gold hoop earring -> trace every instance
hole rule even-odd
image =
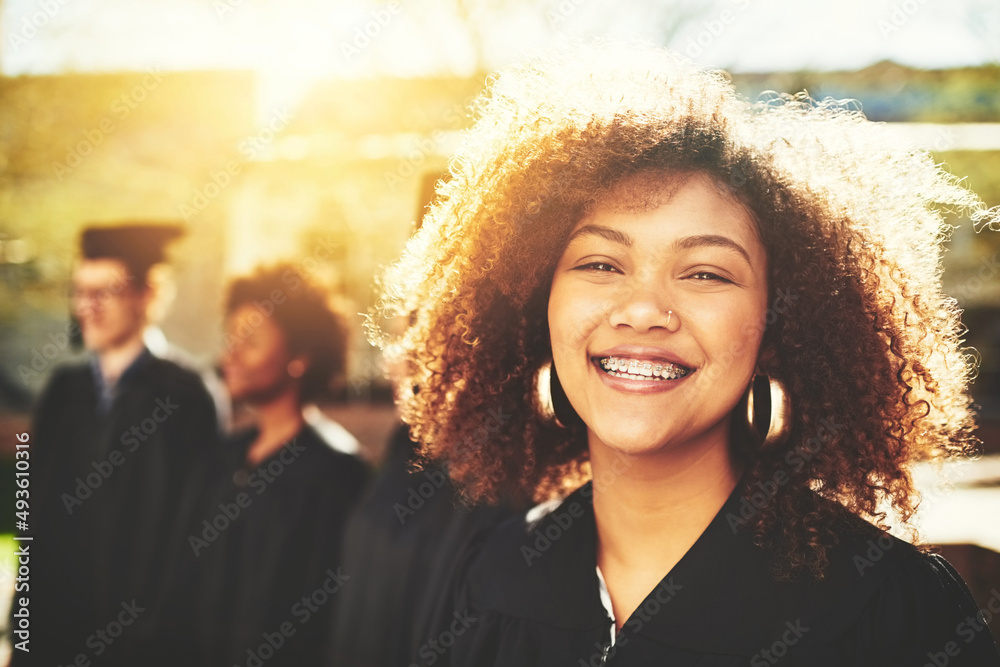
[[[746,399],[746,419],[749,430],[759,441],[761,450],[773,449],[787,440],[792,424],[792,407],[790,397],[783,383],[775,378],[755,373],[748,388]],[[767,385],[767,397],[768,423],[766,431],[761,432],[758,412],[764,407],[763,402],[754,396],[758,393],[757,386],[763,379]]]
[[[568,425],[582,421],[571,405],[563,389],[552,361],[548,360],[540,367],[535,378],[535,387],[539,413],[543,419],[565,429]]]

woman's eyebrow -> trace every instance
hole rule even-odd
[[[738,253],[746,260],[748,264],[752,264],[749,254],[739,243],[729,237],[720,235],[696,235],[680,239],[674,246],[678,249],[686,250],[698,247],[709,246],[727,248]],[[567,241],[567,245],[577,238],[586,235],[595,235],[630,248],[634,243],[630,236],[618,230],[599,225],[585,225],[573,232]]]
[[[584,235],[596,235],[629,248],[634,244],[631,237],[620,231],[608,227],[588,224],[581,227],[573,232],[567,241],[567,245],[577,238]]]
[[[683,238],[676,242],[675,246],[679,249],[690,249],[705,246],[710,246],[726,248],[736,251],[746,259],[747,263],[753,265],[748,253],[741,245],[734,240],[726,236],[718,235],[697,235]]]

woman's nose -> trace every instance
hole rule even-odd
[[[668,290],[656,285],[646,284],[635,284],[623,291],[619,299],[610,312],[609,323],[615,327],[623,326],[642,332],[657,328],[662,328],[671,332],[676,332],[680,325],[679,317],[671,306]]]

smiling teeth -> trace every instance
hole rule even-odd
[[[671,380],[678,379],[687,375],[689,371],[683,367],[668,363],[663,364],[613,357],[605,357],[598,360],[602,368],[611,375],[631,379],[656,381],[661,380]]]

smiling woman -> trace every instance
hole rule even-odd
[[[445,461],[451,476],[473,499],[512,495],[562,502],[542,506],[471,547],[440,617],[468,611],[479,620],[442,658],[456,665],[743,665],[747,664],[910,665],[946,650],[952,664],[1000,664],[988,632],[958,635],[957,624],[978,614],[964,584],[946,561],[887,534],[891,519],[879,509],[888,503],[904,526],[917,500],[908,469],[913,460],[971,451],[975,442],[966,386],[971,369],[960,351],[957,309],[940,288],[939,247],[948,230],[943,208],[965,209],[976,222],[998,217],[923,154],[907,152],[859,114],[797,97],[754,106],[738,100],[722,76],[697,69],[667,52],[604,44],[555,54],[499,74],[481,108],[481,118],[455,157],[452,174],[401,261],[385,275],[386,307],[410,314],[410,327],[386,349],[406,361],[415,391],[402,397],[402,412],[427,457]],[[482,438],[476,416],[492,409],[512,415],[503,428]]]

